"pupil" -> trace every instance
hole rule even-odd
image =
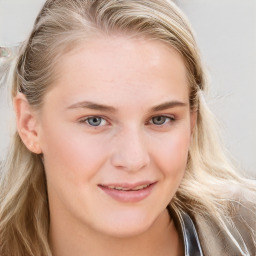
[[[93,117],[88,120],[89,124],[93,126],[97,126],[100,125],[101,121],[101,118],[97,117]]]
[[[157,116],[159,117],[154,117],[153,119],[153,123],[157,125],[160,125],[164,123],[165,121],[165,117],[161,116]]]

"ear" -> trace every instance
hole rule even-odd
[[[35,111],[33,111],[27,100],[27,99],[24,94],[20,93],[19,92],[13,100],[13,103],[16,115],[16,120],[17,130],[21,139],[27,148],[32,152],[38,154],[42,153],[42,151],[39,144],[38,137],[37,117]]]

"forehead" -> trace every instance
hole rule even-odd
[[[119,35],[119,36],[100,37],[100,36],[76,45],[73,50],[61,57],[55,68],[58,77],[52,90],[59,90],[59,94],[68,94],[69,98],[87,97],[88,98],[93,97],[93,100],[106,101],[113,98],[113,93],[128,100],[129,96],[133,95],[134,99],[144,96],[163,98],[167,95],[172,96],[178,95],[187,100],[188,96],[188,85],[186,73],[186,68],[183,60],[179,53],[173,48],[162,42],[145,38],[131,38]]]

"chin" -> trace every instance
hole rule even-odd
[[[126,238],[139,236],[147,231],[150,227],[150,225],[144,226],[145,225],[136,226],[132,226],[125,225],[121,227],[112,227],[112,229],[107,231],[106,234],[107,235],[112,237],[121,238]]]
[[[120,238],[126,238],[131,237],[138,236],[149,230],[155,221],[156,218],[152,217],[154,216],[137,216],[131,215],[126,218],[125,217],[125,216],[118,217],[111,220],[106,220],[106,218],[104,222],[99,229],[100,229],[102,233],[104,233],[109,236]]]

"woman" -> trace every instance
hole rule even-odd
[[[1,255],[51,255],[55,256],[76,255],[210,255],[255,255],[255,184],[237,174],[225,156],[218,140],[214,119],[204,100],[206,84],[198,50],[189,25],[184,16],[170,0],[47,0],[37,18],[32,33],[20,50],[11,72],[12,94],[17,120],[17,131],[6,161],[2,164],[1,183],[1,206],[0,213]]]

